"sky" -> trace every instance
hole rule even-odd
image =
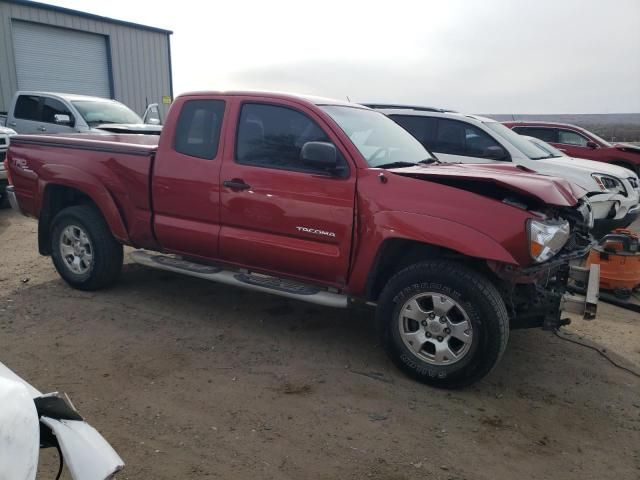
[[[318,3],[301,0],[226,1],[186,0],[168,2],[163,0],[51,0],[47,3],[174,31],[171,40],[175,94],[196,90],[250,89],[288,91],[365,102],[405,103],[449,108],[463,112],[523,114],[546,113],[640,113],[640,0],[385,0],[324,0]]]

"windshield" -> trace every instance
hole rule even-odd
[[[409,165],[432,160],[436,161],[430,153],[408,132],[392,120],[381,113],[366,109],[343,106],[328,105],[320,107],[331,116],[351,140],[371,167],[385,167]]]
[[[87,123],[88,125],[93,127],[102,124],[142,124],[143,122],[140,117],[126,106],[117,102],[97,101],[86,101],[74,101],[73,104]]]
[[[534,137],[524,136],[531,142],[538,147],[549,153],[549,158],[556,158],[566,156],[562,151],[554,147],[548,143],[544,141]]]
[[[515,147],[524,154],[531,160],[536,160],[550,157],[550,153],[529,141],[526,137],[519,134],[498,122],[485,122],[484,125]]]

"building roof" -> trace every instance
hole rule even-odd
[[[10,3],[27,7],[35,8],[71,15],[83,17],[88,19],[126,26],[133,28],[171,35],[172,31],[155,27],[135,23],[89,13],[77,10],[57,6],[29,0],[0,0],[0,2]]]

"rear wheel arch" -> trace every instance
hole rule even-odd
[[[40,255],[51,255],[51,234],[52,222],[58,213],[67,207],[85,205],[90,205],[97,209],[101,214],[114,235],[121,240],[126,239],[126,230],[119,211],[111,197],[106,193],[109,199],[105,202],[103,194],[97,197],[103,197],[101,201],[97,201],[95,194],[90,194],[74,186],[54,183],[47,183],[41,187],[41,208],[38,218],[38,244]]]

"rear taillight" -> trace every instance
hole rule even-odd
[[[13,183],[11,171],[9,168],[9,152],[7,152],[3,164],[4,162],[4,167],[7,173],[7,177],[9,185],[13,185]]]

